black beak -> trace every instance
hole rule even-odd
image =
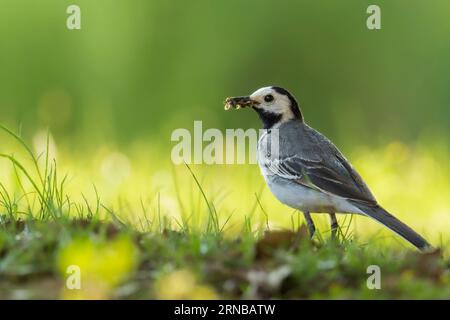
[[[248,107],[253,107],[259,104],[258,102],[253,100],[248,96],[244,96],[240,97],[230,97],[225,100],[225,110],[230,110],[228,109],[232,108],[238,109]]]

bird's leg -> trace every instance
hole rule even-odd
[[[305,219],[306,220],[310,235],[310,238],[314,238],[313,237],[315,233],[315,229],[316,231],[315,225],[311,217],[310,212],[306,211],[304,212],[303,212]]]
[[[339,228],[337,220],[336,215],[335,213],[331,213],[328,215],[330,215],[331,233],[331,237],[332,239],[336,239],[338,228]]]

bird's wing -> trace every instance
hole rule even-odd
[[[374,205],[377,203],[374,197],[360,176],[353,168],[337,148],[325,137],[313,129],[308,127],[308,132],[303,133],[300,140],[296,146],[290,145],[292,152],[284,157],[272,160],[266,159],[266,168],[268,168],[270,173],[277,175],[283,178],[291,180],[308,187],[319,190],[326,193],[362,202],[369,205]]]
[[[340,174],[326,164],[322,161],[315,161],[299,158],[301,157],[293,156],[266,163],[267,167],[271,173],[286,179],[292,180],[305,186],[330,194],[350,199],[367,203],[376,203],[371,194],[366,192],[355,180],[351,178],[351,171],[344,175]]]

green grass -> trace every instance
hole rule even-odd
[[[342,218],[339,242],[331,241],[325,228],[311,242],[304,226],[295,213],[288,215],[289,222],[283,227],[274,228],[270,218],[273,214],[258,190],[250,210],[241,218],[233,220],[233,212],[222,212],[224,196],[204,187],[204,179],[197,176],[194,169],[188,166],[183,169],[192,183],[188,189],[179,180],[178,172],[173,172],[179,216],[172,216],[162,209],[161,191],[154,192],[149,203],[141,199],[139,207],[129,207],[125,198],[116,210],[102,202],[96,187],[90,199],[83,194],[74,201],[68,192],[68,176],[59,176],[56,164],[49,155],[50,139],[47,135],[45,152],[36,155],[19,136],[4,127],[0,127],[25,151],[24,156],[0,154],[12,166],[13,184],[0,182],[0,299],[33,298],[130,298],[149,299],[206,298],[265,298],[356,298],[393,299],[406,298],[450,298],[449,268],[450,261],[445,252],[445,241],[440,242],[444,250],[421,254],[411,249],[359,238],[353,231],[354,225],[349,219]],[[81,290],[66,289],[67,267],[77,265],[81,272]],[[366,283],[368,278],[367,269],[372,264],[381,268],[381,290],[369,290]]]
[[[215,233],[193,233],[170,231],[141,233],[133,228],[91,220],[59,218],[51,221],[29,220],[20,222],[3,218],[0,231],[0,299],[29,298],[134,298],[142,299],[165,298],[328,298],[372,298],[376,299],[419,298],[450,298],[450,286],[448,282],[449,261],[442,259],[438,253],[421,254],[411,251],[398,251],[385,248],[362,247],[352,242],[312,244],[302,232],[299,236],[291,231],[267,233],[264,237],[247,232],[232,240]],[[65,291],[66,267],[74,264],[80,266],[82,275],[81,290]],[[366,271],[369,265],[378,265],[381,269],[381,290],[368,290],[366,284],[368,276]]]

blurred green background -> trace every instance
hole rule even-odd
[[[289,1],[285,0],[231,1],[194,0],[188,3],[179,1],[117,0],[76,1],[54,0],[29,1],[25,0],[2,0],[0,6],[0,109],[2,123],[15,127],[21,124],[25,135],[33,133],[37,129],[50,127],[57,142],[69,143],[73,146],[102,142],[126,144],[136,139],[145,139],[167,145],[172,129],[179,127],[191,127],[194,119],[204,120],[204,127],[259,127],[258,119],[250,112],[235,114],[222,112],[222,102],[226,96],[249,93],[262,86],[274,84],[286,87],[298,98],[309,123],[345,147],[360,144],[371,145],[397,139],[411,142],[424,136],[440,139],[447,143],[449,137],[450,99],[450,4],[447,0],[419,1],[415,0],[377,1],[382,13],[382,30],[370,31],[366,28],[366,9],[373,1],[350,0],[344,1]],[[75,3],[81,7],[82,30],[66,29],[66,7]]]
[[[179,299],[187,297],[216,298],[215,288],[185,268],[192,264],[200,277],[211,277],[222,261],[232,261],[230,274],[244,273],[233,262],[247,263],[245,256],[236,255],[236,248],[254,248],[247,240],[232,242],[201,240],[195,234],[210,235],[211,205],[217,213],[217,222],[227,236],[245,235],[245,231],[296,229],[304,222],[297,212],[279,203],[270,193],[256,165],[191,165],[203,189],[201,193],[186,167],[171,164],[171,132],[178,127],[192,130],[194,120],[203,120],[203,128],[260,128],[260,122],[254,111],[223,112],[223,100],[228,96],[249,94],[260,87],[271,85],[283,86],[297,97],[307,122],[335,142],[367,182],[380,204],[450,256],[450,0],[244,0],[0,0],[0,124],[19,132],[37,155],[43,169],[47,132],[49,128],[49,156],[57,160],[58,181],[51,181],[67,201],[60,210],[73,217],[94,211],[102,218],[115,215],[147,233],[135,243],[127,235],[98,242],[89,226],[80,230],[63,223],[62,229],[48,221],[19,233],[4,223],[0,231],[1,281],[0,297],[27,297],[25,283],[35,287],[36,298],[60,296],[64,298],[110,298],[110,291],[136,271],[137,280],[119,289],[124,293],[152,285],[153,294],[143,297]],[[406,259],[404,255],[390,255],[390,248],[412,247],[396,235],[366,217],[338,216],[340,226],[365,252],[346,250],[341,270],[335,252],[300,250],[298,256],[277,255],[278,262],[292,267],[298,275],[287,280],[317,295],[326,282],[331,282],[329,297],[408,297],[445,297],[449,278],[444,276],[437,282],[421,282],[399,267]],[[28,179],[6,160],[0,159],[0,222],[13,210],[19,218],[39,217],[40,200]],[[384,276],[387,291],[366,296],[366,263],[373,260],[396,277]],[[20,145],[0,129],[0,154],[12,154],[37,180],[35,168]],[[58,274],[63,278],[74,261],[88,277],[81,292],[68,290],[53,277]],[[367,9],[370,4],[380,5],[382,30],[366,29]],[[74,3],[81,7],[81,30],[66,29],[67,8]],[[321,235],[330,236],[327,215],[312,216]],[[191,238],[169,233],[165,229],[188,230]],[[351,294],[355,287],[347,279],[358,279],[361,295]],[[257,272],[276,265],[275,260],[265,266],[255,261]],[[427,264],[420,265],[430,273],[435,271]],[[220,279],[215,287],[225,288]],[[364,276],[360,283],[358,271]]]
[[[201,224],[201,198],[186,168],[180,166],[171,171],[170,150],[174,144],[170,140],[171,132],[179,127],[192,129],[194,120],[203,120],[203,128],[253,128],[261,126],[254,112],[223,112],[223,101],[226,96],[248,94],[261,86],[276,85],[285,87],[297,97],[308,123],[326,135],[340,147],[367,181],[382,204],[406,222],[436,242],[449,241],[450,217],[450,154],[448,149],[450,136],[450,2],[446,0],[421,1],[415,0],[375,1],[381,8],[382,30],[371,31],[366,28],[367,8],[373,1],[350,0],[294,1],[281,0],[227,1],[196,0],[188,2],[169,0],[76,0],[1,0],[0,5],[0,122],[20,132],[39,155],[45,148],[45,130],[49,127],[51,134],[51,157],[56,156],[62,172],[70,173],[71,195],[92,194],[92,184],[96,185],[105,203],[130,202],[136,207],[119,211],[139,212],[142,198],[155,207],[155,197],[160,195],[163,214],[170,216],[197,214],[195,220]],[[264,221],[253,195],[260,193],[262,203],[274,224],[290,228],[292,217],[291,210],[280,204],[268,192],[256,166],[195,166],[194,170],[200,177],[207,193],[225,219],[230,212],[241,224],[245,215],[256,213]],[[75,3],[81,7],[81,30],[66,29],[67,7]],[[14,170],[3,161],[0,165],[0,180],[8,186],[14,186]],[[379,226],[361,217],[357,230],[378,230]],[[17,149],[2,135],[1,152],[16,154]]]

